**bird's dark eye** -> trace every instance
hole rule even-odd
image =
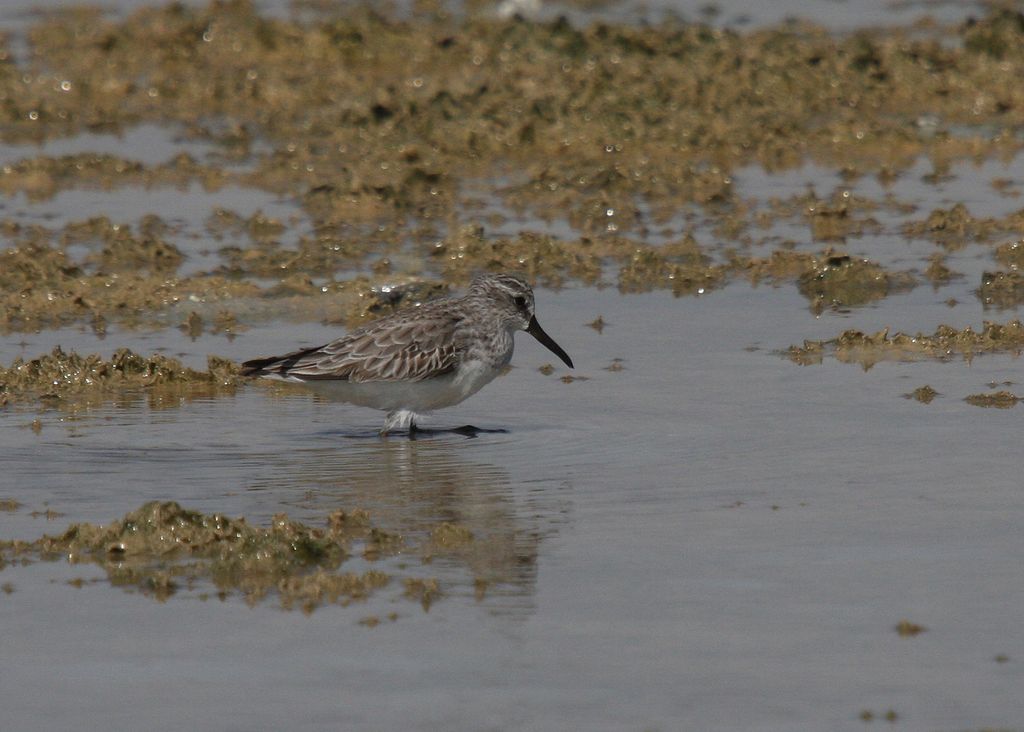
[[[527,299],[523,296],[516,296],[514,299],[514,303],[517,308],[521,310],[525,310],[527,305]]]

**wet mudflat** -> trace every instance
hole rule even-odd
[[[804,25],[722,30],[720,26],[592,26],[498,18],[483,9],[457,20],[427,9],[412,23],[357,12],[294,23],[243,3],[17,19],[4,79],[0,374],[0,680],[5,729],[128,727],[145,717],[147,727],[346,729],[1016,729],[1024,718],[1022,509],[1016,434],[1019,419],[1022,198],[1020,15],[1000,10],[900,28],[833,34]],[[520,338],[513,369],[464,404],[435,414],[429,426],[476,425],[508,432],[379,439],[380,414],[237,378],[233,362],[323,342],[368,319],[461,287],[474,270],[523,269],[538,285],[538,317],[578,365],[570,373],[530,338]],[[557,68],[563,85],[534,83]]]

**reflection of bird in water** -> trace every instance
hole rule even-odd
[[[334,399],[388,411],[381,434],[397,429],[416,430],[418,414],[460,403],[502,373],[512,358],[515,330],[525,330],[572,368],[571,358],[542,329],[535,316],[534,294],[528,283],[516,274],[486,274],[475,278],[464,298],[444,298],[399,311],[325,345],[278,356],[249,360],[242,365],[242,375],[265,377],[302,384]]]
[[[486,597],[502,599],[491,608],[514,613],[532,611],[540,538],[554,529],[543,524],[550,515],[552,524],[564,514],[564,508],[552,492],[531,490],[527,495],[531,505],[522,505],[518,496],[525,494],[512,485],[506,472],[497,466],[466,461],[449,441],[437,439],[424,441],[352,440],[343,451],[334,446],[279,453],[288,462],[266,467],[259,481],[251,483],[251,489],[272,491],[279,500],[282,492],[290,489],[298,499],[286,502],[302,510],[303,520],[311,520],[310,513],[322,516],[338,509],[366,508],[374,525],[403,535],[414,548],[422,540],[425,554],[433,550],[429,537],[446,522],[470,530],[474,539],[451,552],[437,551],[429,571],[436,573],[447,567],[467,567],[472,577],[464,584],[485,590]],[[550,500],[552,505],[535,505]]]

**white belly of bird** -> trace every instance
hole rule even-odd
[[[300,383],[326,398],[388,411],[403,410],[420,413],[455,405],[461,402],[478,391],[497,376],[502,370],[493,368],[481,361],[474,360],[462,363],[455,372],[434,378],[417,381],[378,381],[352,382],[341,380],[307,380],[291,377],[282,379],[293,383]]]

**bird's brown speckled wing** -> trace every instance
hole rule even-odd
[[[305,380],[344,380],[355,383],[377,381],[417,381],[439,376],[453,371],[458,364],[455,330],[460,320],[458,312],[448,308],[430,308],[426,306],[404,313],[400,313],[367,326],[321,347],[292,353],[270,359],[258,359],[244,364],[244,371],[254,375],[272,374]]]

